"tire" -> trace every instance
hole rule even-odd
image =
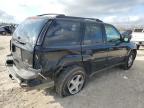
[[[125,61],[124,65],[123,66],[122,65],[123,69],[127,70],[131,68],[135,59],[135,55],[136,56],[134,52],[132,51],[128,56]]]
[[[141,45],[137,45],[137,50],[139,50],[140,46]]]
[[[6,35],[6,32],[2,32],[2,35]]]
[[[69,96],[69,95],[73,95],[81,91],[83,88],[86,82],[87,76],[83,68],[78,66],[70,66],[72,67],[68,67],[64,69],[56,79],[55,84],[55,88],[57,93],[62,97]],[[84,82],[78,85],[78,83],[71,83],[74,82],[78,82],[76,81],[82,82]],[[77,76],[81,76],[81,80],[77,78],[79,77]],[[75,87],[75,85],[77,89],[76,89],[70,90]],[[74,81],[75,76],[76,78]]]

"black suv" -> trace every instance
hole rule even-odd
[[[125,69],[129,69],[132,65],[137,53],[135,44],[131,43],[130,40],[131,37],[130,34],[121,34],[113,25],[107,24],[102,21],[98,19],[77,17],[67,16],[60,14],[44,14],[28,18],[17,27],[13,35],[11,40],[10,45],[11,54],[7,56],[6,64],[9,70],[9,77],[16,80],[21,86],[28,89],[39,88],[47,88],[55,86],[56,91],[59,95],[64,96],[72,95],[78,93],[84,86],[88,78],[101,70],[107,69],[107,68],[119,65]]]

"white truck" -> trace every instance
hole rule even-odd
[[[138,50],[140,46],[144,46],[144,28],[135,28],[132,33],[132,36],[131,41],[135,43],[137,46],[137,48]]]

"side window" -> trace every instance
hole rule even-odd
[[[84,40],[84,44],[89,44],[87,45],[92,44],[101,43],[103,41],[102,37],[102,33],[101,26],[98,24],[86,24],[85,35]]]
[[[105,25],[105,29],[107,37],[107,41],[110,42],[115,42],[120,41],[120,34],[113,26],[109,25]]]
[[[79,42],[80,34],[80,23],[72,21],[58,20],[57,20],[54,22],[53,23],[46,34],[44,42],[44,47],[45,47],[48,48],[46,47],[57,46],[71,45],[75,45],[81,43]]]

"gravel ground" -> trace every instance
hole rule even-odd
[[[144,108],[144,50],[142,49],[138,51],[138,55],[134,63],[133,67],[129,70],[126,71],[121,69],[117,67],[97,74],[89,80],[88,84],[86,86],[81,92],[74,96],[70,96],[65,98],[62,98],[57,95],[56,94],[53,89],[37,91],[37,90],[26,92],[22,89],[19,86],[16,82],[9,79],[7,71],[5,65],[5,57],[9,52],[9,41],[11,37],[2,37],[1,35],[0,40],[0,108],[89,108],[140,108]]]

